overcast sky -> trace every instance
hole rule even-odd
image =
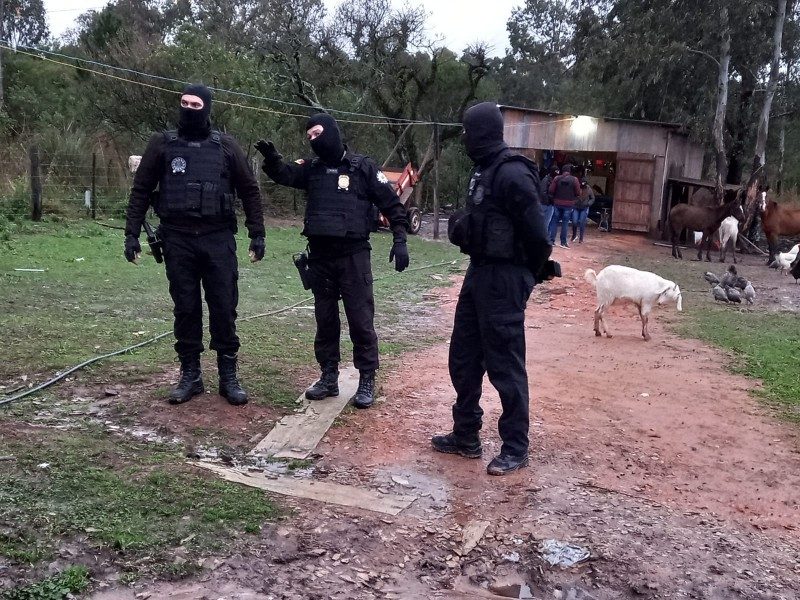
[[[508,44],[507,39],[506,24],[513,8],[524,3],[524,0],[417,0],[429,13],[428,25],[431,33],[442,37],[445,45],[457,53],[464,49],[468,44],[481,40],[490,44],[493,48],[492,55],[502,55]],[[101,0],[45,0],[44,4],[47,11],[51,33],[55,36],[59,36],[74,25],[75,18],[88,9],[100,9],[105,3]],[[341,0],[324,0],[329,7],[335,7]],[[402,0],[391,0],[397,6],[402,5]]]

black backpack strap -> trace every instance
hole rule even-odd
[[[511,162],[521,162],[527,166],[535,178],[537,186],[539,185],[538,169],[535,163],[528,158],[520,154],[509,152],[488,169],[481,174],[481,179],[484,183],[484,188],[491,193],[493,193],[494,178],[502,166]]]
[[[167,143],[175,142],[178,138],[178,134],[177,130],[166,130],[162,133],[164,134],[164,138]]]
[[[221,145],[221,134],[220,132],[216,130],[212,130],[210,134],[209,139],[214,143],[218,145]]]

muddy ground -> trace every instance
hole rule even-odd
[[[795,426],[782,422],[749,393],[760,384],[726,372],[726,354],[694,340],[679,338],[664,325],[675,319],[674,306],[658,310],[651,321],[652,342],[643,342],[633,307],[614,307],[608,320],[614,339],[595,338],[592,331],[593,291],[581,278],[585,267],[601,268],[612,255],[667,257],[669,251],[635,235],[590,236],[587,244],[556,252],[566,277],[536,288],[529,303],[526,320],[532,420],[530,468],[504,478],[488,477],[485,464],[500,450],[496,427],[500,403],[491,385],[485,386],[484,459],[470,460],[431,452],[429,436],[449,430],[452,395],[447,369],[447,342],[405,356],[383,369],[382,401],[369,411],[346,412],[320,445],[312,473],[301,475],[420,497],[396,518],[308,501],[280,500],[294,509],[294,515],[240,544],[235,555],[206,558],[200,576],[177,583],[138,582],[131,588],[114,583],[112,572],[91,597],[103,600],[156,598],[189,599],[501,598],[505,597],[626,599],[630,598],[787,599],[800,597],[800,440]],[[142,424],[188,440],[190,431],[213,423],[229,436],[230,447],[245,448],[275,416],[253,406],[240,413],[212,402],[201,411],[186,411],[189,426],[173,408],[136,413]],[[743,266],[773,308],[791,307],[800,293],[754,257],[745,257]],[[537,547],[544,539],[567,541],[590,550],[591,558],[569,569],[551,567],[538,556]],[[450,330],[457,286],[438,292],[440,311],[432,322],[445,335]],[[474,550],[463,547],[463,530],[485,528]]]

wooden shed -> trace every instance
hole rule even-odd
[[[504,117],[505,139],[510,147],[540,163],[553,153],[564,158],[564,162],[576,162],[589,167],[587,178],[596,190],[613,199],[612,228],[645,232],[656,232],[666,220],[669,207],[665,201],[665,193],[668,179],[677,177],[699,179],[702,172],[704,152],[701,145],[690,140],[680,124],[612,118],[582,116],[509,106],[500,106]]]

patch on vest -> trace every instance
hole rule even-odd
[[[385,184],[389,183],[388,179],[382,171],[378,171],[377,174],[377,178],[380,183]]]
[[[185,159],[181,157],[175,157],[171,162],[172,173],[175,174],[182,173],[186,173],[187,163]]]
[[[338,178],[338,189],[348,191],[349,189],[350,179],[347,174],[340,174]]]

